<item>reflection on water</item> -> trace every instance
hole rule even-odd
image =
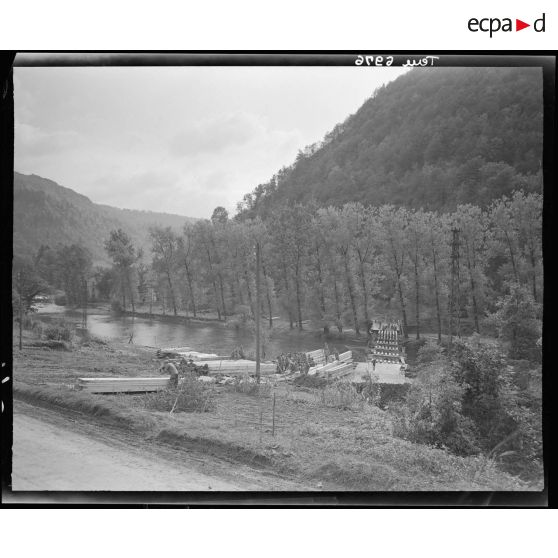
[[[100,337],[128,341],[133,332],[134,344],[155,347],[189,347],[198,351],[229,355],[235,347],[242,345],[247,352],[255,352],[255,345],[253,334],[227,327],[222,323],[187,322],[183,323],[126,316],[118,316],[90,311],[87,324],[90,333]],[[273,334],[265,347],[265,358],[274,358],[282,352],[307,351],[322,347],[324,341],[318,333],[295,330]],[[40,314],[58,313],[71,320],[79,323],[81,319],[81,311],[66,310],[50,303],[39,307]],[[335,346],[340,350],[344,349],[344,343],[334,342]]]

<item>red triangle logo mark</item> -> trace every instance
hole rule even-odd
[[[530,27],[530,24],[523,22],[522,20],[516,19],[516,31],[519,31],[528,27]]]

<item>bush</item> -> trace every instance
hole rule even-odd
[[[271,385],[267,383],[262,383],[258,384],[255,379],[248,376],[244,376],[236,379],[233,385],[235,391],[249,395],[257,395],[263,397],[268,397],[271,393]]]
[[[154,393],[144,395],[144,403],[147,408],[158,411],[169,412],[174,408],[174,412],[208,412],[215,409],[215,396],[214,389],[201,382],[192,374],[187,374],[181,381],[178,388],[162,390]]]
[[[53,340],[70,342],[73,336],[74,330],[73,324],[70,323],[63,320],[59,320],[48,325],[43,329],[43,333],[47,340]]]
[[[328,386],[320,390],[318,397],[319,402],[325,406],[341,409],[351,409],[357,407],[361,407],[365,401],[363,397],[353,385],[349,382],[340,381]]]
[[[282,353],[277,358],[277,373],[296,372],[300,372],[307,375],[309,368],[315,365],[313,359],[307,356],[306,353],[297,352],[293,353]]]
[[[382,409],[387,409],[395,404],[399,404],[404,402],[409,391],[411,384],[407,383],[399,384],[390,384],[382,383],[367,378],[365,383],[358,388],[364,399],[368,402]]]
[[[246,355],[245,353],[242,345],[241,345],[234,348],[230,356],[232,360],[246,359]]]

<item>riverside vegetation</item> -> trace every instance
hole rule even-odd
[[[152,350],[137,346],[81,336],[73,332],[64,350],[38,343],[39,330],[28,321],[22,353],[14,349],[14,397],[38,404],[78,410],[98,419],[183,449],[194,448],[222,457],[241,460],[282,474],[322,484],[324,489],[371,490],[536,490],[542,488],[541,463],[539,367],[528,362],[503,359],[497,347],[482,345],[480,358],[477,346],[459,342],[450,354],[435,343],[426,342],[419,352],[419,376],[404,397],[383,399],[374,396],[385,387],[371,384],[358,389],[344,382],[315,385],[264,384],[258,389],[248,377],[230,385],[205,384],[190,376],[182,390],[140,395],[98,395],[81,393],[73,388],[76,378],[83,376],[153,376],[159,364]],[[276,400],[275,436],[270,433],[273,396]],[[59,328],[72,330],[72,325],[58,324]]]

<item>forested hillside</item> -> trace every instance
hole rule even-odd
[[[281,170],[266,184],[260,185],[238,205],[244,216],[267,216],[284,201],[308,202],[313,199],[320,205],[342,205],[348,202],[360,202],[366,205],[390,204],[430,210],[454,210],[458,204],[473,203],[482,207],[491,201],[519,189],[525,192],[542,192],[542,149],[543,127],[542,72],[535,68],[425,68],[411,71],[376,91],[356,113],[334,128],[323,140],[301,151],[292,166]]]
[[[149,227],[153,225],[168,226],[180,231],[186,221],[192,222],[196,219],[162,213],[122,209],[93,203],[90,199],[68,188],[63,187],[52,181],[36,175],[25,175],[15,172],[14,177],[14,253],[20,256],[30,256],[35,255],[42,244],[54,247],[59,244],[67,245],[80,244],[89,250],[95,263],[108,264],[108,257],[103,244],[110,230],[121,228],[127,232],[139,248],[143,248],[148,256],[150,248]]]

